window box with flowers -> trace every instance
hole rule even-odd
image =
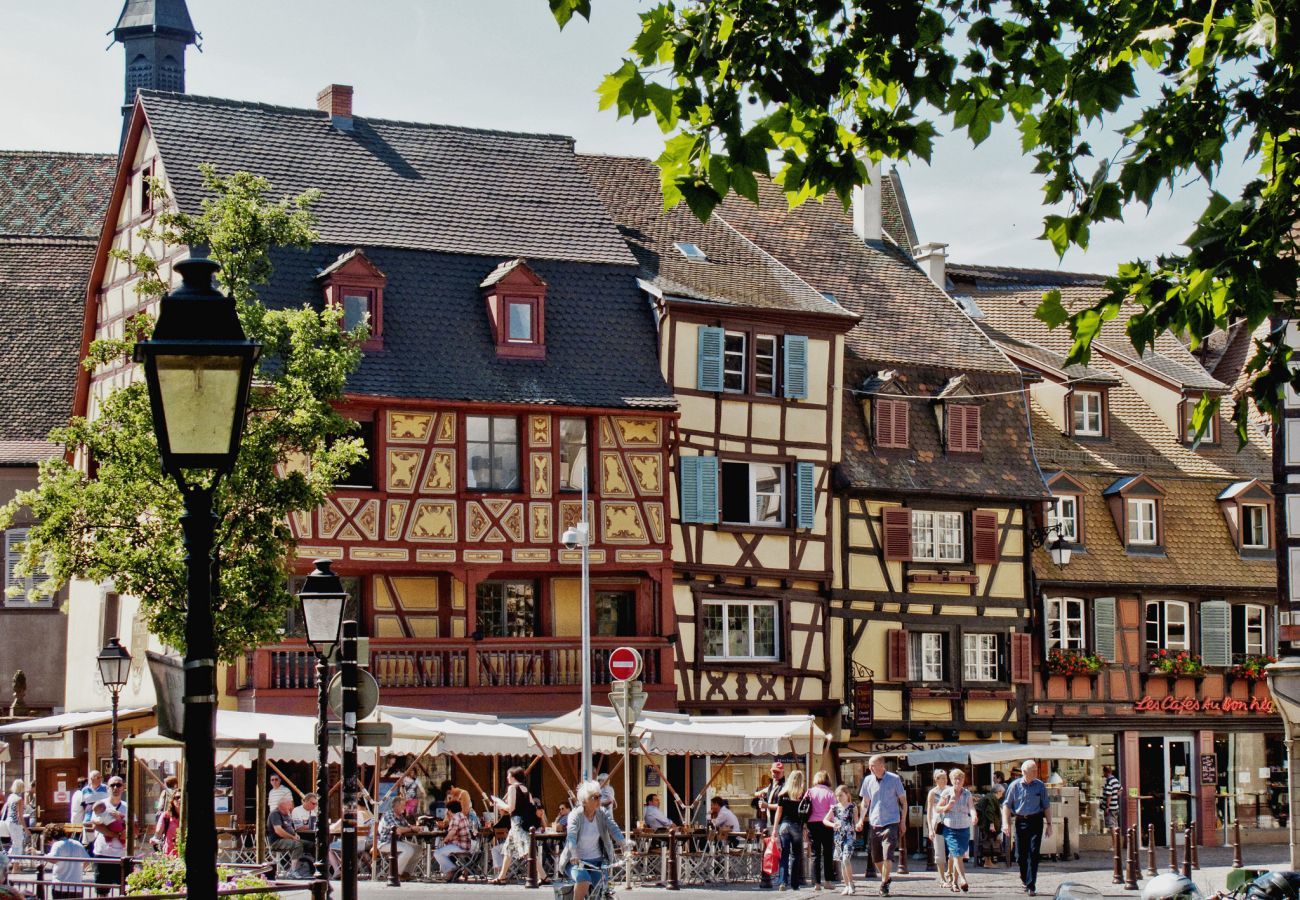
[[[1086,699],[1092,694],[1096,679],[1104,664],[1099,657],[1081,650],[1056,648],[1049,652],[1045,668],[1048,678],[1048,699],[1066,699],[1071,696],[1075,699]]]
[[[1231,679],[1245,681],[1249,683],[1257,683],[1266,681],[1265,667],[1277,661],[1276,657],[1269,655],[1252,655],[1247,656],[1229,669],[1227,674]]]
[[[1186,650],[1171,650],[1160,648],[1149,653],[1147,661],[1148,675],[1172,678],[1184,677],[1203,678],[1205,674],[1205,667],[1201,657]]]

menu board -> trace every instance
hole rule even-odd
[[[1202,754],[1200,757],[1200,784],[1209,786],[1216,785],[1218,780],[1217,765],[1217,758],[1215,754]]]

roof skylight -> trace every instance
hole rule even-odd
[[[684,257],[693,262],[702,262],[707,261],[708,257],[695,243],[679,241],[674,244],[676,248]]]

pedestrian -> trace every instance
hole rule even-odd
[[[289,799],[291,810],[293,806],[293,793],[288,787],[284,786],[280,775],[273,772],[269,777],[269,788],[267,796],[268,810],[273,813],[280,807],[281,799]]]
[[[9,853],[11,857],[23,854],[26,842],[25,812],[26,808],[26,785],[21,779],[15,779],[12,783],[10,791],[0,812],[0,827],[10,843]],[[11,861],[12,871],[17,871],[19,863]]]
[[[834,860],[834,832],[832,827],[825,825],[824,821],[835,803],[835,795],[830,785],[830,774],[822,769],[813,776],[813,784],[806,792],[810,802],[808,822],[809,841],[811,849],[812,881],[818,890],[825,884],[828,888],[835,881]]]
[[[1112,766],[1107,765],[1102,768],[1103,779],[1102,798],[1102,807],[1104,811],[1104,817],[1105,827],[1112,832],[1119,830],[1121,809],[1122,785]]]
[[[473,836],[469,820],[458,801],[453,800],[447,803],[448,825],[442,845],[433,853],[443,877],[450,875],[456,867],[453,857],[458,853],[468,852],[472,848]]]
[[[947,847],[948,864],[950,871],[949,883],[953,892],[969,892],[969,886],[964,867],[965,857],[969,849],[970,833],[973,822],[974,804],[971,793],[965,786],[965,772],[958,768],[953,768],[949,774],[950,785],[943,791],[937,808],[942,817],[943,837]]]
[[[597,781],[600,786],[600,805],[611,813],[611,816],[615,811],[617,803],[615,788],[610,784],[610,775],[606,772],[601,772],[597,777]]]
[[[275,852],[288,854],[291,864],[295,867],[304,854],[304,844],[297,834],[292,818],[293,802],[290,794],[281,794],[277,808],[268,816],[267,827],[267,837],[270,842],[270,849]]]
[[[413,822],[417,818],[420,802],[420,797],[423,789],[418,779],[409,774],[404,777],[402,784],[402,794],[404,798],[404,816]]]
[[[770,780],[767,784],[754,793],[754,802],[761,823],[760,831],[769,831],[771,840],[776,841],[775,831],[771,831],[777,808],[777,799],[784,787],[785,780],[783,763],[776,759],[770,766]],[[771,877],[760,869],[759,884],[764,888],[771,887]]]
[[[70,839],[61,825],[50,825],[44,830],[47,849],[46,857],[54,861],[52,876],[55,883],[51,888],[50,897],[54,900],[69,900],[82,897],[83,893],[80,886],[83,882],[85,865],[89,860],[89,855],[81,841]]]
[[[949,884],[946,845],[939,827],[941,816],[937,808],[944,791],[948,786],[948,773],[941,768],[934,770],[932,777],[933,787],[927,792],[926,803],[926,834],[931,843],[935,866],[941,883],[945,885]]]
[[[1021,768],[1021,777],[1012,782],[1007,790],[1002,809],[1003,833],[1009,837],[1013,834],[1013,818],[1016,852],[1020,870],[1020,877],[1026,893],[1031,896],[1036,895],[1036,882],[1042,836],[1051,834],[1050,804],[1045,784],[1037,778],[1038,769],[1035,761],[1026,759]]]
[[[876,755],[869,759],[869,773],[864,777],[859,793],[864,802],[858,816],[857,829],[862,830],[864,822],[870,825],[869,842],[869,854],[879,869],[881,880],[879,891],[881,896],[889,896],[891,882],[890,869],[892,857],[897,846],[900,824],[906,811],[906,790],[899,776],[886,770],[884,756]]]
[[[809,818],[811,804],[805,789],[805,774],[801,771],[795,771],[790,775],[777,799],[777,809],[773,826],[780,841],[781,853],[778,891],[797,890],[802,888],[803,868],[803,830]]]
[[[580,783],[576,792],[578,805],[571,811],[567,825],[565,843],[559,862],[561,871],[566,871],[573,882],[573,900],[584,900],[593,885],[600,883],[605,878],[608,866],[616,860],[615,845],[625,843],[625,838],[608,809],[601,804],[601,785],[594,781]]]
[[[177,856],[176,838],[181,820],[181,793],[173,792],[168,795],[168,807],[158,816],[153,843],[161,848],[163,854],[169,856]]]
[[[835,856],[839,863],[843,885],[840,893],[844,895],[853,895],[855,891],[854,877],[852,859],[856,843],[856,806],[852,800],[852,794],[846,785],[840,784],[834,792],[836,802],[823,820],[823,824],[832,829],[834,838]]]
[[[516,766],[509,769],[507,775],[508,789],[505,798],[492,798],[497,811],[510,817],[510,826],[506,839],[501,845],[501,860],[498,876],[491,883],[500,885],[508,882],[512,862],[516,858],[526,858],[528,851],[528,834],[530,830],[540,825],[530,792],[524,782],[527,772],[521,767]]]
[[[88,849],[94,845],[96,834],[91,824],[94,804],[100,800],[107,800],[109,791],[99,770],[91,770],[88,774],[88,782],[73,797],[70,812],[70,823],[82,825],[81,840]]]
[[[985,857],[999,853],[999,838],[1001,831],[1001,809],[1006,787],[1000,784],[995,784],[978,802],[976,807],[977,819],[975,852],[977,865],[982,867],[985,863]]]
[[[108,799],[96,801],[92,809],[93,813],[91,821],[96,834],[92,852],[97,861],[95,871],[96,891],[101,896],[107,896],[111,886],[120,886],[122,877],[122,859],[125,854],[125,833],[127,813],[127,805],[123,797],[124,783],[122,777],[114,775],[108,781]]]

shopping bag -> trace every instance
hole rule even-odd
[[[774,836],[767,839],[762,860],[762,870],[765,875],[771,876],[777,874],[780,868],[781,854],[780,848],[777,840]]]

